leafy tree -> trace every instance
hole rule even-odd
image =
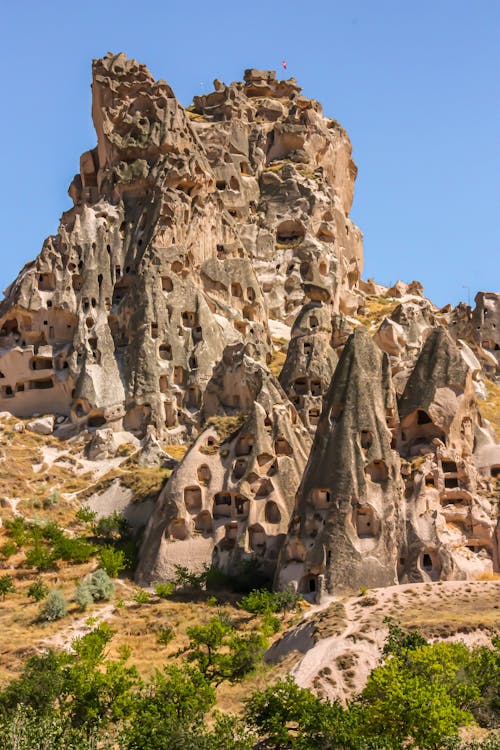
[[[49,588],[44,584],[40,578],[31,584],[28,590],[27,595],[31,598],[38,602],[42,600],[47,596],[49,592]]]
[[[28,567],[32,567],[36,569],[40,572],[43,572],[53,568],[56,560],[56,555],[53,550],[42,539],[37,536],[33,540],[32,546],[26,551],[26,563]]]
[[[0,596],[4,601],[6,595],[10,593],[15,593],[15,588],[12,576],[8,575],[2,575],[0,578]]]
[[[217,685],[225,680],[237,681],[253,670],[262,657],[267,645],[265,637],[259,632],[254,632],[247,635],[238,635],[232,626],[222,621],[220,617],[212,617],[207,624],[194,626],[187,629],[187,634],[190,640],[186,655],[190,660],[196,661],[199,669],[205,678]]]
[[[54,543],[54,551],[58,558],[78,564],[87,562],[97,553],[97,547],[86,540],[81,538],[72,538],[64,535]]]
[[[48,595],[41,609],[39,617],[41,621],[51,622],[63,618],[67,613],[67,604],[64,596],[59,590],[52,590]]]
[[[13,519],[5,521],[5,527],[8,532],[18,547],[24,546],[28,539],[28,527],[24,519],[20,516],[17,516]]]
[[[205,713],[215,704],[215,691],[198,669],[187,667],[183,668],[175,665],[164,666],[163,672],[157,671],[136,702],[134,713],[129,725],[122,733],[120,743],[124,750],[177,750],[181,747],[202,749],[204,745],[195,745],[192,740],[203,733],[203,721]]]
[[[423,636],[416,630],[412,631],[408,631],[403,629],[394,622],[391,617],[386,617],[383,621],[389,625],[389,632],[384,645],[383,652],[384,656],[392,655],[402,657],[409,651],[422,646],[426,646],[427,642]]]
[[[119,572],[125,569],[125,557],[123,551],[116,549],[111,546],[105,546],[100,550],[99,555],[100,564],[105,571],[111,578],[115,578],[118,576]]]
[[[262,747],[275,750],[289,748],[304,750],[319,748],[323,750],[332,750],[336,748],[359,750],[362,746],[355,744],[355,723],[352,715],[339,704],[321,700],[308,689],[300,688],[290,676],[264,690],[254,692],[246,704],[245,716],[247,723],[263,741]]]
[[[468,708],[474,699],[479,698],[479,689],[465,677],[470,655],[466,645],[458,643],[438,643],[407,650],[400,656],[392,656],[386,663],[372,671],[361,697],[361,704],[363,708],[363,723],[369,736],[383,738],[389,747],[399,748],[403,743],[412,740],[418,748],[438,748],[446,737],[456,735],[459,726],[470,723],[472,717]]]

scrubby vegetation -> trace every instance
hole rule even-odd
[[[493,731],[481,742],[459,742],[458,728],[476,721],[486,727],[498,726],[500,711],[500,639],[494,639],[492,647],[469,649],[462,643],[427,644],[419,634],[411,634],[391,624],[382,664],[373,670],[361,695],[347,705],[319,699],[310,690],[298,687],[290,676],[248,696],[243,717],[215,712],[216,686],[223,681],[240,681],[261,657],[266,640],[257,632],[243,636],[220,618],[212,618],[207,624],[189,629],[190,643],[185,651],[189,664],[170,661],[145,681],[130,662],[130,651],[122,647],[115,659],[107,653],[114,633],[106,624],[73,641],[71,652],[49,652],[28,658],[22,674],[0,691],[0,746],[6,750],[81,749],[147,750],[250,750],[257,747],[267,750],[403,750],[408,747],[423,750],[499,750],[500,736]]]

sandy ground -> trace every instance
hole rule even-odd
[[[331,597],[320,605],[311,607],[299,624],[272,647],[267,655],[269,660],[278,661],[295,651],[297,660],[290,672],[301,687],[310,687],[324,697],[343,700],[364,688],[368,675],[379,662],[388,627],[383,618],[389,616],[400,625],[418,627],[429,640],[461,640],[469,646],[489,644],[492,630],[500,631],[500,581],[451,581],[432,584],[411,584],[371,590],[363,596]]]

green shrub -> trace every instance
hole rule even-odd
[[[48,595],[40,611],[39,620],[47,622],[52,622],[62,618],[68,613],[67,604],[64,595],[58,590],[52,590]]]
[[[186,567],[179,565],[174,565],[175,573],[175,585],[183,590],[184,588],[201,590],[206,585],[208,572],[209,569],[207,565],[202,572],[198,573],[192,572]]]
[[[15,588],[12,576],[8,575],[4,575],[0,577],[0,597],[4,600],[6,595],[10,593],[15,593]]]
[[[86,540],[81,538],[72,538],[64,536],[56,542],[54,551],[58,558],[77,564],[81,564],[89,561],[97,553],[97,547]]]
[[[120,571],[125,570],[125,557],[123,551],[110,546],[106,546],[100,549],[99,556],[100,564],[107,574],[113,578],[117,577]]]
[[[157,637],[157,642],[161,645],[165,646],[169,644],[173,640],[175,636],[172,626],[164,626],[159,629]]]
[[[295,608],[297,602],[300,597],[297,593],[291,590],[287,590],[280,592],[274,592],[264,589],[257,589],[252,591],[240,600],[239,607],[251,613],[255,614],[274,613]]]
[[[150,601],[150,595],[147,591],[140,589],[142,590],[137,591],[133,598],[136,603],[139,604],[148,604]]]
[[[99,569],[91,574],[85,582],[87,586],[88,586],[94,601],[107,601],[111,599],[115,591],[115,587],[113,582],[106,571],[102,569]]]
[[[14,540],[8,540],[0,549],[0,556],[5,559],[7,559],[14,555],[18,551],[18,547]]]
[[[175,589],[175,584],[171,582],[164,583],[160,583],[156,584],[155,589],[155,594],[159,597],[163,599],[167,599],[174,593]]]
[[[48,595],[49,591],[48,587],[40,580],[42,579],[38,579],[32,583],[28,589],[27,595],[31,598],[38,602],[44,599]]]
[[[280,619],[274,614],[270,612],[266,612],[262,617],[262,624],[261,628],[264,635],[266,636],[270,636],[276,633],[280,630]]]
[[[77,512],[75,516],[76,519],[81,522],[89,525],[94,524],[96,518],[97,512],[93,511],[87,506],[82,506]]]
[[[81,610],[84,611],[90,606],[94,603],[92,592],[88,583],[82,582],[77,585],[75,593],[75,600],[78,604]]]
[[[95,525],[95,531],[96,535],[110,540],[117,539],[127,539],[130,535],[130,527],[127,520],[125,518],[120,512],[116,511],[109,516],[100,518]]]
[[[53,550],[39,538],[34,538],[33,545],[26,553],[26,566],[36,568],[40,573],[53,568],[57,557]]]
[[[48,497],[43,500],[43,509],[49,509],[55,507],[60,500],[60,496],[58,490],[54,490]]]
[[[27,542],[29,529],[24,520],[21,516],[16,516],[14,519],[5,521],[5,527],[18,547],[22,547]]]

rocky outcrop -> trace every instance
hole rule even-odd
[[[402,498],[402,485],[399,473],[399,456],[391,449],[392,431],[397,424],[396,400],[391,381],[388,359],[373,342],[364,328],[358,328],[347,342],[335,372],[317,429],[308,464],[298,493],[295,512],[280,560],[277,578],[279,587],[292,585],[304,593],[318,592],[324,588],[329,592],[366,586],[390,585],[397,581],[397,560]]]
[[[137,578],[143,583],[172,578],[176,563],[198,571],[206,564],[233,573],[244,560],[254,556],[260,563],[262,569],[272,579],[277,559],[288,527],[295,494],[309,454],[310,440],[295,411],[273,376],[241,350],[226,353],[231,364],[217,367],[211,386],[207,390],[210,394],[209,409],[216,411],[163,490],[145,532]],[[235,416],[235,397],[244,411]]]
[[[402,468],[406,486],[407,539],[400,551],[400,577],[402,581],[429,580],[476,577],[489,574],[498,569],[498,543],[496,537],[498,499],[480,479],[473,453],[476,447],[476,435],[481,426],[472,380],[472,373],[455,344],[443,328],[439,327],[429,336],[399,402],[400,426],[396,443],[400,452],[406,459]],[[482,457],[486,439],[483,435]]]
[[[337,310],[344,296],[354,295],[362,268],[361,234],[348,217],[356,173],[348,137],[338,123],[323,116],[320,104],[303,96],[294,80],[277,81],[274,72],[247,70],[244,81],[227,86],[216,80],[214,92],[196,99],[187,111],[178,103],[168,83],[156,81],[145,66],[124,56],[111,54],[93,62],[92,111],[98,145],[81,156],[80,171],[68,189],[75,207],[63,215],[57,236],[48,237],[38,258],[26,266],[8,290],[0,308],[0,407],[20,416],[49,412],[68,415],[77,426],[125,428],[141,436],[150,425],[166,443],[191,441],[199,432],[205,389],[226,347],[239,342],[251,348],[252,356],[264,364],[272,358],[268,318],[291,324],[307,295],[324,298]]]
[[[214,82],[214,90],[182,108],[169,85],[123,54],[109,54],[92,65],[92,115],[97,136],[96,147],[84,153],[69,190],[74,206],[63,214],[57,234],[46,239],[39,255],[22,269],[0,303],[0,410],[31,419],[26,428],[63,440],[80,432],[92,435],[86,449],[89,460],[107,461],[117,454],[116,432],[127,430],[140,467],[176,468],[156,503],[144,535],[137,577],[144,583],[170,577],[176,563],[197,569],[210,562],[229,572],[252,557],[281,587],[293,585],[308,596],[399,581],[476,577],[499,569],[497,517],[500,452],[492,427],[479,412],[476,397],[486,397],[499,378],[499,294],[479,292],[474,310],[466,305],[436,309],[417,281],[385,287],[360,278],[363,267],[362,234],[349,217],[356,171],[347,134],[335,120],[324,116],[319,102],[305,97],[294,79],[279,81],[273,71],[247,69],[242,82]],[[166,444],[190,448],[177,463],[161,447]]]

